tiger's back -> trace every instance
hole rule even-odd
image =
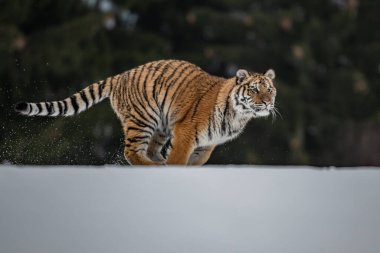
[[[210,75],[195,65],[185,61],[171,60],[163,60],[149,63],[123,73],[116,87],[114,87],[110,95],[111,103],[115,111],[121,118],[126,117],[138,118],[143,120],[149,126],[155,129],[159,127],[164,128],[171,127],[179,121],[183,120],[187,117],[190,110],[197,111],[200,103],[203,97],[209,90],[222,84],[224,79]],[[212,93],[213,96],[208,95],[207,98],[216,99],[216,93]],[[212,107],[212,100],[208,99],[209,106]],[[193,114],[193,119],[198,115]]]

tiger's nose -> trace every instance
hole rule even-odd
[[[268,100],[264,100],[262,101],[265,105],[269,105],[271,102]]]

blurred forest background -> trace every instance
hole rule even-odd
[[[253,120],[238,139],[218,147],[208,163],[215,164],[305,164],[321,166],[380,165],[380,1],[368,0],[323,0],[319,1],[251,0],[194,0],[188,1],[158,0],[1,0],[0,8],[0,163],[31,164],[124,164],[122,134],[120,124],[107,101],[76,117],[64,118],[28,118],[19,116],[12,110],[17,101],[45,101],[65,98],[89,84],[153,60],[174,58],[191,61],[210,73],[226,77],[233,76],[238,68],[245,68],[259,72],[272,68],[276,70],[277,101],[282,117],[273,122],[269,119]]]

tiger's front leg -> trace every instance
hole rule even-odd
[[[189,160],[190,156],[194,150],[196,145],[195,140],[195,126],[188,126],[184,127],[178,125],[174,127],[173,132],[171,143],[171,147],[170,151],[168,155],[167,164],[174,165],[187,165]]]

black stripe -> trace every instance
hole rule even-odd
[[[135,97],[141,106],[145,106],[143,104],[143,102],[140,95],[141,95],[139,91],[140,89],[140,82],[141,84],[140,80],[143,73],[145,71],[146,65],[142,65],[144,66],[140,66],[142,67],[137,70],[139,70],[139,74],[138,76],[136,85],[132,86],[135,88]]]
[[[159,79],[161,78],[156,78],[154,81],[153,90],[152,88],[153,97],[157,105],[158,96],[159,94],[160,93],[156,92],[156,87],[159,82]]]
[[[167,64],[164,66],[162,72],[161,70],[161,74],[155,83],[156,84],[160,86],[157,93],[157,86],[155,85],[154,89],[157,94],[159,95],[161,92],[162,87],[168,79],[167,80],[166,74],[169,70],[173,70],[174,72],[173,68],[172,63],[176,61],[171,60],[166,62]],[[158,101],[158,97],[156,95],[155,99],[157,103]]]
[[[154,67],[155,71],[154,69],[154,75],[153,73],[152,78],[156,78],[153,80],[152,95],[152,96],[156,102],[156,99],[157,95],[155,91],[157,83],[157,80],[161,77],[162,77],[163,72],[165,69],[162,71],[159,70],[164,66],[162,65],[166,62],[164,61],[159,61]],[[156,77],[154,77],[154,76],[157,71],[159,71],[159,75]]]
[[[171,99],[168,110],[170,111],[170,109],[174,100],[175,96],[176,98],[177,93],[182,86],[186,79],[192,74],[196,71],[196,69],[192,69],[189,73],[186,74],[186,77],[185,75],[179,84],[178,82],[177,88],[174,92],[172,97],[172,101]],[[183,89],[185,89],[190,86],[187,86]],[[190,83],[190,80],[187,82]],[[194,76],[196,77],[199,75]],[[194,79],[195,78],[191,79],[194,80]],[[181,93],[182,95],[182,92]]]
[[[176,83],[178,80],[186,70],[192,67],[192,66],[188,64],[182,68],[181,67],[187,63],[185,62],[181,62],[179,66],[174,70],[168,78],[167,82],[166,83],[170,86]],[[176,79],[171,80],[175,75],[178,70],[180,70],[180,73],[174,78]]]
[[[142,141],[148,138],[150,137],[142,138],[132,137],[134,138],[127,138],[127,141],[131,143],[137,143],[137,142],[141,144],[148,144],[148,141]]]
[[[170,82],[169,83],[169,78],[167,82],[168,83],[168,87],[166,89],[165,95],[163,100],[160,105],[162,108],[163,109],[164,109],[166,102],[167,96],[169,93],[169,87],[173,85],[171,84],[175,84],[182,75],[184,72],[185,71],[190,67],[192,66],[188,65],[183,68],[182,68],[180,72],[176,78]],[[176,71],[180,68],[178,68],[172,73],[176,73]],[[167,114],[169,111],[166,112],[166,113]]]
[[[150,138],[152,136],[150,135],[144,135],[140,136],[136,136],[132,138],[138,140],[143,140],[147,138]]]
[[[158,118],[160,118],[160,110],[158,109],[158,106],[153,107],[151,102],[149,100],[147,92],[147,83],[148,77],[152,76],[152,78],[155,74],[157,70],[157,69],[153,71],[151,69],[150,71],[146,76],[143,84],[143,88],[142,93],[143,97],[145,100],[145,102]],[[159,110],[158,112],[157,112],[156,108],[157,109]]]
[[[157,120],[154,116],[149,113],[146,107],[147,106],[144,102],[141,96],[141,91],[140,93],[138,89],[139,87],[140,81],[142,74],[145,70],[146,69],[146,65],[143,65],[139,71],[140,71],[139,75],[138,76],[137,82],[133,87],[132,85],[131,91],[135,100],[136,101],[137,101],[140,106],[140,107],[144,109],[146,115],[156,123],[156,127],[158,125],[158,121]],[[145,118],[144,113],[138,106],[134,106],[135,109],[141,117],[147,121],[149,121],[149,120]],[[149,105],[149,101],[147,101],[148,103]]]
[[[211,123],[212,122],[211,119],[211,115],[209,116],[208,127],[208,139],[211,140],[212,140],[212,136]]]
[[[142,106],[142,105],[138,99],[137,96],[136,92],[137,92],[134,88],[134,86],[131,86],[128,93],[128,97],[127,97],[130,103],[129,104],[134,108],[136,107],[137,112],[140,114],[142,113],[139,109],[138,105]],[[145,117],[140,115],[144,120],[148,120]]]
[[[193,119],[197,113],[198,109],[199,106],[201,101],[202,101],[203,97],[203,96],[201,97],[197,97],[197,99],[195,105],[192,110],[193,110],[193,113],[191,117]]]
[[[136,113],[144,120],[147,122],[151,122],[152,119],[155,123],[157,127],[158,123],[157,119],[153,117],[149,114],[147,113],[149,112],[145,111],[147,115],[148,116],[149,116],[151,120],[147,119],[144,114],[144,112],[140,110],[139,106],[135,105],[132,101],[133,108],[134,108]],[[140,104],[142,107],[144,106]]]
[[[208,92],[214,88],[214,86],[218,83],[216,80],[215,82],[211,84],[209,88],[203,93],[201,98],[198,100],[193,112],[192,119],[194,119],[194,117],[197,111],[201,101]]]
[[[62,115],[66,115],[67,111],[67,104],[66,100],[61,101],[63,102],[63,110]]]
[[[113,81],[115,77],[116,79],[116,76],[112,76],[110,81],[109,90],[109,94],[111,94],[113,87]]]
[[[154,96],[153,96],[157,104],[157,102],[158,96],[160,92],[161,91],[156,92],[157,86],[157,85],[161,83],[161,81],[165,74],[168,70],[171,63],[171,61],[167,61],[165,65],[164,64],[163,69],[158,77],[158,78],[155,79],[154,84],[152,91]]]
[[[237,105],[240,106],[238,105],[243,106],[241,107],[245,110],[249,109],[245,104],[240,101],[238,96],[239,95],[235,94],[234,99]]]
[[[171,139],[170,137],[163,146],[160,153],[161,153],[162,156],[166,159],[167,159],[168,152],[169,148],[173,147],[172,146]]]
[[[143,88],[142,92],[143,94],[143,98],[145,98],[145,101],[154,113],[159,117],[159,113],[156,112],[155,107],[154,109],[149,101],[146,87],[148,78],[149,76],[150,78],[151,74],[150,76],[151,72],[153,77],[157,70],[157,67],[153,72],[151,68],[153,64],[153,63],[148,66],[148,71],[149,71],[145,78],[143,82]]]
[[[151,129],[153,131],[155,131],[155,128],[151,125],[137,118],[135,117],[137,116],[131,115],[131,118],[129,120],[131,121],[135,124],[141,127],[142,127],[146,128],[144,127]]]
[[[98,84],[99,96],[99,100],[103,97],[103,93],[104,85],[105,82],[104,81],[100,81]]]
[[[151,135],[154,133],[151,131],[149,131],[145,129],[134,127],[128,127],[126,132],[129,132],[127,131],[133,130],[139,132],[147,133]]]
[[[74,110],[74,114],[75,114],[77,113],[79,108],[78,104],[76,100],[76,96],[74,95],[70,97],[70,99],[72,106]]]
[[[57,105],[58,103],[58,108],[59,112],[58,110],[58,115],[60,115],[62,113],[63,107],[60,100],[59,102],[58,100]]]
[[[46,115],[50,115],[54,113],[54,109],[52,103],[51,102],[47,102],[45,103],[48,114]]]
[[[234,98],[236,105],[241,106],[242,106],[243,110],[245,110],[249,109],[245,104],[240,101],[239,97],[242,96],[243,96],[245,87],[244,86],[240,86],[242,87],[239,87],[235,94]],[[238,94],[240,93],[243,95]]]
[[[81,97],[81,98],[84,102],[86,105],[86,110],[88,108],[89,104],[89,102],[84,91],[85,90],[81,90],[79,93]]]
[[[125,83],[120,82],[118,86],[116,87],[118,88],[115,93],[119,98],[118,100],[117,98],[117,107],[120,108],[125,104],[126,104],[127,108],[131,108],[130,107],[128,103],[128,93],[127,89],[128,85],[128,74],[123,74],[122,76],[123,80]]]
[[[141,96],[140,87],[141,82],[140,80],[142,75],[145,71],[147,66],[145,65],[143,65],[141,69],[140,70],[140,71],[137,81],[136,85],[134,86],[135,88],[136,94],[135,92],[135,97],[139,103],[140,105],[144,107],[145,105],[143,100]],[[150,114],[148,115],[151,117],[153,117]]]
[[[214,120],[212,121],[213,125],[213,130],[217,132],[218,131],[217,127],[217,123],[215,119],[215,115],[219,115],[220,113],[219,107],[216,108],[214,105],[213,110],[213,115],[212,113]],[[219,118],[218,119],[219,121]]]
[[[228,99],[227,99],[225,108],[223,113],[223,117],[221,125],[222,134],[224,134],[226,129],[226,116],[229,105],[229,97],[228,95]]]
[[[175,97],[180,97],[187,89],[191,87],[192,86],[188,85],[183,89],[182,89],[178,95]],[[190,83],[202,76],[203,76],[203,73],[198,73],[194,78],[188,81],[188,83]],[[187,117],[187,116],[191,110],[192,109],[188,110],[184,116],[178,121],[181,122]],[[174,95],[176,94],[173,94],[172,100],[170,105],[169,106],[169,112],[170,110],[170,109],[174,100]],[[185,80],[184,78],[183,82]]]
[[[122,74],[118,74],[117,77],[116,82],[115,80],[115,84],[114,85],[111,81],[110,92],[109,91],[110,95],[113,90],[115,85],[118,85],[120,83],[120,79],[124,76]]]
[[[135,152],[136,153],[143,151],[144,153],[146,150],[146,148],[139,148],[137,149],[130,149],[130,150]],[[143,144],[147,144],[147,142],[143,142],[145,143],[140,143]]]
[[[160,93],[162,88],[164,85],[165,84],[170,84],[171,79],[173,78],[179,69],[181,69],[181,67],[187,62],[181,62],[172,72],[163,83],[162,82],[159,89],[159,93]],[[168,90],[166,88],[165,93],[166,95]],[[162,103],[161,104],[162,106]]]
[[[231,136],[231,130],[232,132],[231,126],[231,122],[228,120],[226,123],[226,131],[228,136]]]
[[[171,79],[176,76],[177,71],[181,70],[181,72],[186,68],[187,68],[190,66],[188,65],[184,67],[183,66],[188,62],[183,62],[185,61],[181,62],[180,63],[180,64],[173,69],[172,74],[171,72],[169,76],[168,76],[166,81],[165,84],[171,84]]]
[[[129,73],[133,74],[132,75],[131,80],[131,84],[134,85],[135,85],[135,79],[138,69],[135,69]]]
[[[38,110],[37,114],[41,113],[42,109],[42,107],[41,103],[36,103]]]
[[[93,85],[90,85],[89,88],[90,95],[92,100],[92,103],[95,104],[95,96],[94,92]]]
[[[104,88],[103,86],[104,90],[109,83],[109,87],[113,86],[112,85],[112,82],[114,78],[114,76],[107,78],[104,84]]]
[[[131,143],[135,142],[133,143],[139,143],[141,145],[145,145],[143,144],[147,145],[150,143],[147,141],[133,141],[127,140],[131,142]],[[141,148],[142,149],[138,149],[144,151],[146,150],[142,148]]]
[[[180,90],[179,90],[182,86],[186,79],[194,73],[198,69],[192,69],[181,81],[178,85],[176,90],[174,92],[172,96],[171,101],[168,108],[168,110],[169,112],[171,108],[174,101],[177,96],[178,91],[179,93],[178,96],[183,94],[186,89],[190,87],[190,85],[188,85],[183,89],[179,92]],[[192,78],[194,79],[189,80],[188,83],[189,84],[201,76],[202,76],[203,73],[199,73]]]
[[[228,136],[231,136],[232,134],[232,129],[230,121],[227,121],[227,124]]]

